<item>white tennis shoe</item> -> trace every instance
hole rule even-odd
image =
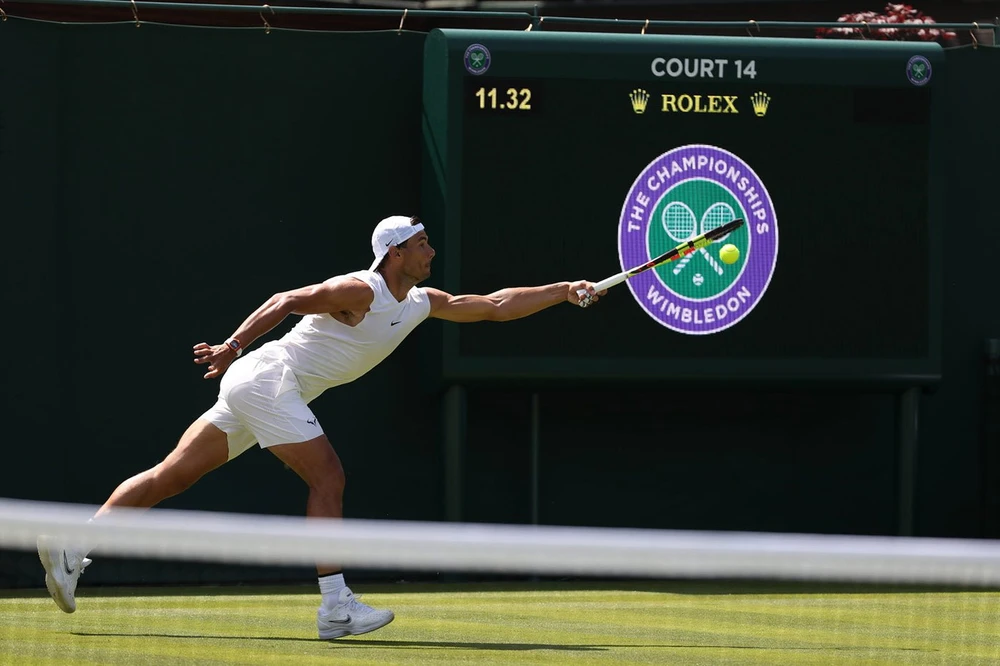
[[[53,537],[41,536],[37,540],[37,548],[40,560],[46,572],[45,581],[48,591],[59,608],[67,613],[73,613],[76,609],[75,592],[80,576],[85,568],[93,561],[88,558],[83,557],[66,548]]]
[[[394,618],[394,612],[387,610],[377,610],[357,600],[350,589],[346,587],[339,592],[336,606],[328,610],[322,606],[318,609],[317,618],[317,626],[320,639],[327,640],[349,635],[362,634],[376,630],[390,623]]]

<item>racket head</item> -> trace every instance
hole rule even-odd
[[[742,226],[746,222],[741,218],[737,218],[727,223],[680,244],[663,254],[642,265],[608,278],[596,284],[597,290],[601,291],[621,283],[627,279],[654,267],[676,260],[701,248],[706,247],[716,240],[723,238]],[[590,299],[582,289],[580,307],[587,307],[590,303]]]
[[[737,215],[731,206],[724,202],[717,202],[708,208],[702,217],[701,226],[701,233],[707,233],[714,229],[722,226],[736,219]],[[720,242],[724,237],[718,239]]]
[[[699,249],[707,246],[719,239],[723,238],[745,224],[743,218],[737,218],[725,224],[702,234],[673,248],[643,265],[635,268],[628,272],[630,277],[643,271],[678,259]]]
[[[721,226],[711,230],[703,234],[710,242],[714,242],[723,238],[745,224],[744,218],[737,218]]]

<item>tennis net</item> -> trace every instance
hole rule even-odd
[[[0,592],[0,663],[277,663],[329,659],[329,648],[345,658],[392,663],[436,661],[653,661],[678,663],[1000,663],[1000,542],[980,540],[685,531],[354,520],[331,520],[156,509],[145,511],[123,509],[88,523],[96,507],[0,499],[0,551],[20,554],[23,570],[35,570],[36,585]],[[304,573],[300,585],[218,587],[195,586],[181,577],[167,586],[143,586],[129,575],[96,577],[104,582],[90,587],[85,574],[78,589],[79,612],[62,614],[48,597],[34,548],[40,534],[86,547],[95,563],[141,558],[161,562],[309,567],[316,561],[340,561],[348,572],[365,571],[353,584],[380,605],[393,607],[399,619],[370,638],[352,637],[333,645],[316,639],[312,615],[319,599],[316,578]]]

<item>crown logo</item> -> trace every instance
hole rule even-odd
[[[767,112],[769,104],[771,100],[770,96],[765,93],[758,91],[750,96],[750,98],[753,110],[756,116],[761,117],[765,116]]]
[[[630,98],[633,110],[637,114],[644,114],[649,98],[648,92],[642,89],[634,89],[630,95]]]

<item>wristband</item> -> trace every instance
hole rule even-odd
[[[240,357],[243,351],[241,343],[235,338],[230,337],[225,340],[225,344],[231,349],[235,352],[237,357]]]

